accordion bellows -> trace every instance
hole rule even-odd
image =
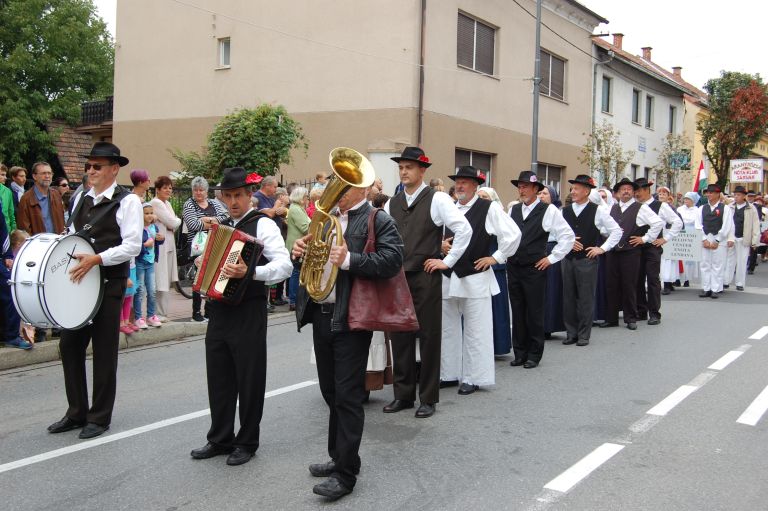
[[[241,301],[248,283],[253,277],[254,270],[263,250],[262,242],[246,233],[229,226],[213,225],[210,230],[205,249],[202,255],[202,261],[192,289],[210,300],[219,301],[232,304],[236,304]],[[240,279],[233,279],[227,278],[222,275],[223,266],[228,263],[236,263],[241,257],[248,268],[245,277]]]

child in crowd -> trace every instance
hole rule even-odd
[[[155,241],[158,232],[154,222],[153,206],[149,203],[144,203],[143,207],[144,223],[144,229],[142,237],[143,243],[142,250],[136,258],[136,266],[137,288],[134,297],[134,311],[136,319],[134,325],[141,329],[146,329],[150,326],[161,327],[161,322],[155,313],[156,302],[155,297],[155,282],[154,265],[156,260]],[[142,315],[142,297],[146,293],[147,307],[146,320]]]
[[[124,299],[121,311],[119,332],[129,335],[139,330],[140,328],[132,324],[130,316],[132,306],[136,292],[137,276],[135,258],[132,258],[130,262],[130,275],[127,281],[127,285],[124,295]]]
[[[15,230],[8,236],[4,219],[2,219],[2,233],[0,233],[0,250],[3,261],[0,270],[0,300],[3,306],[1,310],[5,316],[5,346],[26,349],[32,348],[32,344],[19,336],[21,321],[12,301],[10,289],[8,282],[13,261],[21,246],[30,235],[24,231]],[[31,339],[34,339],[34,327],[32,331]],[[4,245],[7,240],[8,244]]]

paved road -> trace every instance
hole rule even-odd
[[[744,293],[728,292],[719,301],[696,298],[697,290],[681,290],[664,300],[662,325],[630,332],[622,328],[595,331],[590,347],[563,346],[557,339],[548,343],[542,365],[536,369],[511,368],[507,362],[497,361],[497,386],[468,396],[458,396],[453,388],[443,392],[436,416],[420,421],[409,412],[385,416],[380,410],[391,398],[390,388],[372,394],[362,448],[363,468],[355,493],[332,505],[337,509],[711,510],[766,509],[765,461],[768,457],[767,416],[751,425],[736,422],[768,384],[768,336],[748,338],[767,324],[768,268],[761,267],[750,283],[764,288]],[[310,462],[325,461],[327,411],[318,391],[314,366],[309,364],[310,328],[299,334],[291,322],[270,327],[269,344],[268,397],[262,427],[262,445],[253,461],[241,467],[226,467],[223,457],[202,461],[191,460],[188,451],[205,443],[207,402],[202,340],[194,339],[121,352],[117,405],[111,432],[91,442],[79,442],[75,432],[49,436],[44,427],[61,417],[65,407],[61,369],[58,363],[0,373],[0,405],[4,411],[0,436],[3,509],[215,510],[228,509],[324,509],[328,505],[310,492],[315,481],[305,469]],[[761,418],[759,409],[742,423]]]

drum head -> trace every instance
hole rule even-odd
[[[44,308],[54,323],[65,329],[77,329],[88,323],[96,313],[101,303],[103,292],[101,270],[100,266],[94,266],[79,283],[75,283],[70,280],[69,271],[78,264],[77,259],[72,259],[69,254],[87,254],[91,255],[95,253],[90,243],[82,237],[76,236],[67,236],[60,239],[47,254],[44,272],[40,277],[44,285],[40,287],[40,299]]]

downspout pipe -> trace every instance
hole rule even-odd
[[[419,42],[420,46],[419,71],[419,93],[418,102],[417,125],[417,145],[421,148],[423,141],[423,128],[424,106],[424,92],[425,74],[424,70],[425,54],[425,34],[426,12],[426,4],[427,0],[421,0],[421,17]]]

